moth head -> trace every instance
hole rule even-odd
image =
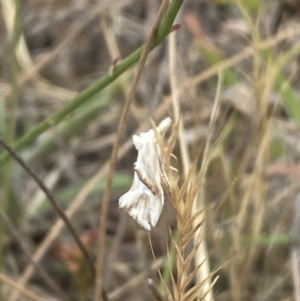
[[[155,134],[153,130],[149,130],[148,132],[142,133],[138,135],[133,135],[133,144],[134,144],[136,149],[139,150],[146,146],[147,144],[148,143],[154,141],[155,137]]]
[[[138,135],[134,135],[132,136],[133,142],[133,143],[136,149],[138,150],[142,147],[143,143],[143,139],[139,136]]]

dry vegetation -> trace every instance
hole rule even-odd
[[[0,300],[88,301],[147,300],[234,300],[300,300],[299,242],[300,224],[299,168],[300,111],[299,94],[300,8],[297,0],[184,0],[173,24],[181,24],[149,54],[145,66],[138,60],[140,53],[131,54],[146,41],[153,42],[150,32],[162,1],[115,0],[111,1],[61,0],[1,0],[0,97],[0,142],[11,146],[24,162],[9,156],[4,148],[0,148]],[[165,188],[165,205],[158,225],[149,233],[141,228],[129,217],[118,209],[118,198],[130,188],[136,155],[131,136],[151,128],[151,117],[158,122],[167,116],[173,117],[173,129],[167,133],[169,147],[164,152],[165,158],[170,158],[171,145],[177,160],[170,159],[178,174],[166,163],[165,167],[169,180]],[[47,198],[31,174],[23,168],[31,168],[46,187]],[[136,76],[138,67],[142,71],[140,79]],[[113,162],[109,159],[118,155],[118,160]],[[112,181],[104,181],[112,175]],[[81,247],[75,240],[81,239]]]

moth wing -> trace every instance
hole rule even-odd
[[[139,182],[137,187],[133,185],[133,187],[119,199],[119,207],[123,209],[133,218],[144,228],[149,231],[156,225],[161,214],[163,206],[163,194],[162,197],[153,195],[151,192],[143,183]]]
[[[161,165],[159,160],[159,156],[156,144],[153,140],[150,140],[146,142],[145,141],[142,147],[140,148],[138,153],[137,160],[135,163],[135,170],[136,170],[140,171],[138,172],[143,175],[143,178],[147,178],[157,185],[160,185],[161,181],[161,172],[162,170]]]
[[[163,206],[161,202],[157,197],[152,195],[150,198],[146,193],[140,194],[134,191],[129,192],[122,196],[119,201],[119,206],[125,210],[132,218],[136,220],[137,223],[145,229],[149,231],[156,225],[161,214],[162,208]],[[126,199],[130,199],[130,202],[126,201]]]
[[[122,196],[119,200],[119,207],[123,209],[143,227],[147,230],[149,230],[156,225],[161,214],[164,202],[164,197],[161,183],[162,173],[162,163],[160,160],[160,154],[156,136],[157,132],[151,129],[147,132],[136,135],[133,136],[133,143],[138,151],[137,160],[135,163],[135,172],[132,186],[129,191]],[[167,119],[157,127],[158,135],[161,134],[171,125],[171,119]]]

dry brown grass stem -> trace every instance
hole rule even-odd
[[[191,164],[186,144],[183,141],[183,128],[180,124],[179,116],[180,108],[179,96],[177,88],[176,69],[176,38],[174,34],[169,37],[170,77],[173,109],[176,121],[178,138],[180,142],[180,149],[183,153],[184,178],[184,182],[180,187],[172,175],[172,169],[169,164],[166,168],[169,180],[168,187],[176,213],[179,236],[178,241],[172,240],[176,250],[176,266],[177,270],[176,279],[171,274],[173,293],[165,286],[170,299],[178,301],[198,299],[205,300],[213,300],[211,276],[208,260],[208,255],[205,240],[205,212],[203,184],[205,177],[205,173],[210,159],[211,144],[211,140],[213,132],[213,125],[216,117],[220,96],[222,78],[220,75],[210,122],[210,129],[205,146],[201,169],[197,172],[196,163]],[[187,251],[187,246],[192,239],[195,241],[191,251]],[[195,285],[191,288],[188,287],[193,278],[197,279]],[[195,261],[195,267],[192,268],[193,261]]]
[[[65,213],[68,218],[71,219],[87,198],[102,178],[107,174],[109,166],[109,162],[107,161],[90,179],[82,188],[75,197],[70,206],[66,209]],[[64,228],[64,224],[61,220],[57,220],[54,224],[47,235],[40,244],[32,256],[32,260],[37,264],[40,262],[54,241]],[[18,280],[18,284],[24,287],[29,279],[31,278],[35,270],[35,266],[28,264],[24,271],[22,275]],[[171,104],[165,100],[158,108],[155,112],[154,115],[157,119],[161,119]],[[120,160],[132,147],[132,143],[131,138],[120,147],[118,155]],[[146,129],[148,125],[147,120],[134,132],[137,133],[141,132]],[[19,293],[17,290],[14,295],[15,300],[19,297]]]
[[[112,27],[108,25],[108,20],[110,16],[106,15],[109,13],[101,12],[99,20],[100,24],[105,42],[110,56],[112,62],[117,58],[121,59],[121,53],[119,49],[117,41],[114,35],[114,33]],[[125,84],[124,87],[125,89]]]
[[[212,288],[211,273],[209,264],[209,260],[206,244],[206,242],[204,238],[206,225],[205,214],[205,188],[206,171],[210,161],[210,154],[212,153],[211,146],[211,142],[213,134],[213,127],[216,117],[220,100],[221,89],[222,83],[222,74],[223,73],[219,72],[218,84],[217,87],[216,94],[210,119],[208,135],[206,141],[202,160],[201,169],[200,169],[196,186],[199,187],[195,198],[193,209],[193,213],[195,217],[193,224],[193,228],[196,229],[193,238],[195,245],[197,245],[200,237],[203,237],[195,254],[195,265],[201,267],[196,271],[197,278],[199,283],[203,283],[201,291],[203,300],[214,300]],[[202,223],[204,223],[201,226],[197,226]]]
[[[182,84],[176,91],[179,95],[188,89],[211,77],[216,75],[220,70],[224,70],[233,66],[254,55],[252,47],[246,47],[245,49],[219,64],[205,70],[198,75]],[[69,219],[77,212],[100,179],[104,177],[108,169],[108,164],[106,163],[101,168],[84,186],[79,192],[65,212]],[[51,245],[65,226],[61,221],[56,221],[45,238],[40,244],[32,256],[33,261],[38,264],[48,250]],[[45,66],[44,64],[49,63],[62,48],[75,37],[78,32],[91,21],[91,19],[97,16],[100,10],[97,11],[93,6],[87,13],[85,18],[79,21],[77,25],[70,30],[72,36],[64,40],[58,51],[50,54],[48,59],[35,65],[36,71]],[[261,50],[272,47],[285,40],[291,39],[300,33],[300,24],[291,29],[290,28],[282,30],[276,35],[260,43],[259,46]],[[34,272],[35,268],[29,263],[22,275],[18,280],[19,287],[24,287]],[[169,108],[171,97],[166,97],[163,103],[154,114],[157,119],[161,118]],[[119,152],[119,157],[123,157],[132,146],[131,140],[123,144]],[[32,72],[24,76],[20,83],[22,84],[36,74],[36,72]],[[142,126],[137,129],[137,133],[145,129],[146,121]],[[19,297],[19,292],[17,292],[15,299],[9,299],[10,301],[15,300]],[[291,189],[295,189],[293,185]]]
[[[107,161],[91,178],[84,186],[79,192],[65,212],[66,215],[70,220],[84,202],[93,189],[106,174],[108,170],[109,165]],[[40,244],[37,249],[32,256],[32,260],[37,264],[41,261],[51,245],[63,229],[65,224],[59,219],[52,227],[47,235],[44,239]],[[33,274],[35,270],[35,266],[28,264],[25,270],[22,275],[18,280],[18,284],[24,287]],[[121,148],[119,152],[119,157],[123,157],[132,146],[132,142],[128,140]],[[19,296],[19,291],[17,291],[11,296],[15,298],[9,300],[16,300]]]
[[[98,4],[92,6],[87,11],[70,29],[64,36],[63,40],[55,47],[52,51],[45,55],[39,60],[30,68],[29,68],[22,73],[19,78],[18,85],[21,86],[38,75],[39,71],[52,61],[68,44],[74,40],[77,35],[97,17],[99,13],[103,8]]]
[[[130,106],[134,98],[135,91],[143,71],[149,52],[150,52],[152,43],[155,37],[156,32],[167,9],[169,4],[169,0],[164,0],[161,5],[146,43],[137,66],[137,70],[128,94],[120,119],[115,140],[113,146],[112,155],[111,155],[109,168],[106,185],[103,196],[101,209],[99,233],[99,245],[97,255],[95,290],[95,301],[102,301],[103,274],[104,270],[105,247],[106,227],[107,214],[113,176],[118,157],[118,151],[121,138],[130,108]]]
[[[5,25],[8,33],[9,33],[10,37],[12,37],[14,29],[14,22],[16,13],[16,3],[15,1],[7,0],[1,0],[2,10],[2,14]],[[26,70],[32,67],[33,65],[24,37],[23,33],[21,33],[20,36],[18,45],[16,51],[18,61],[23,70]]]
[[[7,150],[14,160],[30,175],[39,187],[45,194],[53,207],[55,211],[62,220],[74,239],[82,254],[85,259],[87,264],[91,271],[93,275],[95,271],[93,263],[90,258],[88,252],[80,239],[70,221],[64,212],[60,207],[58,202],[52,193],[48,188],[31,167],[27,165],[23,159],[2,139],[0,137],[0,144],[3,148]]]
[[[216,64],[200,73],[196,76],[187,80],[181,85],[178,87],[178,91],[179,95],[195,86],[204,81],[218,74],[219,72],[234,66],[251,57],[255,55],[254,50],[252,46],[248,46],[239,52],[235,54],[227,59],[222,60],[222,62]],[[300,33],[300,25],[296,25],[293,29],[289,28],[284,29],[280,31],[275,35],[265,40],[260,42],[256,45],[257,49],[261,51],[274,47],[283,41],[292,39]]]
[[[21,248],[26,257],[27,260],[34,266],[37,271],[39,275],[51,288],[61,299],[62,300],[66,301],[70,301],[70,300],[67,295],[63,292],[58,283],[46,273],[45,269],[44,269],[39,265],[37,265],[32,261],[31,254],[28,244],[26,243],[22,240],[20,240],[20,237],[22,237],[22,232],[17,229],[9,218],[2,212],[0,212],[0,220],[3,225],[7,228],[8,232],[13,238],[14,240],[19,242]]]
[[[237,282],[242,283],[242,278],[250,272],[251,268],[257,248],[257,242],[262,229],[266,208],[265,202],[267,194],[267,186],[265,182],[263,169],[268,159],[268,155],[272,128],[272,120],[268,120],[265,124],[266,119],[265,117],[261,119],[264,124],[262,124],[261,131],[258,135],[257,156],[254,165],[254,170],[252,174],[246,191],[241,201],[241,208],[237,217],[237,226],[235,234],[235,242],[234,246],[238,252],[242,252],[242,245],[239,243],[241,235],[245,225],[245,219],[250,203],[254,206],[255,217],[255,221],[252,226],[251,233],[251,238],[252,242],[247,253],[247,260],[243,262],[243,274]],[[239,284],[240,294],[241,299],[243,295],[243,285]],[[236,292],[238,292],[237,288]]]
[[[262,62],[258,55],[254,55],[254,80],[256,87],[256,99],[258,111],[257,123],[249,138],[251,142],[251,146],[257,150],[254,158],[253,169],[250,176],[242,197],[236,221],[236,225],[233,236],[233,249],[235,254],[244,254],[238,259],[236,258],[231,264],[231,275],[232,299],[241,301],[244,297],[246,284],[248,280],[258,247],[257,243],[262,230],[266,212],[266,204],[268,189],[264,174],[264,169],[269,159],[270,144],[272,133],[273,123],[273,119],[268,116],[268,104],[276,78],[278,74],[278,69],[276,65]],[[250,225],[246,222],[250,206],[253,208],[252,216],[255,216],[255,221],[251,223],[250,233],[251,241],[250,246],[245,250],[240,243],[243,232]],[[265,46],[271,44],[266,42],[260,43],[256,32],[253,32],[254,47],[255,47],[254,53],[258,53]],[[276,42],[273,38],[271,41]]]
[[[45,81],[43,79],[39,74],[40,70],[49,64],[71,41],[75,39],[80,32],[87,26],[88,26],[93,19],[98,16],[100,11],[104,8],[98,4],[93,6],[78,20],[64,36],[64,38],[52,51],[45,55],[36,62],[32,62],[23,34],[21,33],[18,46],[16,50],[16,54],[21,67],[22,67],[22,72],[18,77],[18,86],[20,87],[30,80],[34,79],[36,84],[39,88],[41,90],[51,91],[51,93],[55,94],[59,97],[67,98],[69,99],[74,97],[74,92],[62,87],[56,86]],[[8,0],[2,0],[2,12],[4,20],[8,33],[12,36],[13,26],[13,22],[16,11],[15,2]],[[8,95],[11,91],[10,87],[4,95]]]
[[[207,279],[203,281],[197,282],[190,289],[189,287],[191,282],[195,277],[197,272],[202,265],[196,265],[193,268],[193,262],[200,245],[203,241],[205,235],[201,235],[194,244],[193,248],[189,251],[188,248],[189,242],[192,240],[195,233],[203,224],[203,218],[198,225],[194,226],[194,222],[196,218],[201,212],[195,214],[193,210],[195,198],[198,192],[198,188],[196,176],[196,166],[194,163],[190,169],[188,174],[181,186],[171,179],[169,189],[173,205],[176,212],[177,224],[179,237],[177,241],[174,238],[172,242],[176,249],[176,280],[171,271],[172,293],[165,284],[165,288],[168,293],[168,299],[176,301],[185,301],[199,299],[199,293]],[[167,169],[168,178],[172,179],[170,165]],[[205,298],[205,293],[200,296]]]
[[[188,151],[188,147],[183,138],[183,127],[182,123],[180,119],[180,93],[178,93],[178,83],[176,74],[177,74],[176,42],[176,38],[177,34],[176,31],[169,35],[169,69],[170,79],[171,95],[174,118],[175,124],[179,123],[178,134],[178,138],[180,149],[181,158],[183,167],[184,175],[186,177],[191,164],[189,155]]]
[[[99,15],[99,12],[104,9],[99,5],[91,7],[86,13],[65,35],[64,40],[59,43],[53,51],[42,58],[20,76],[19,83],[20,86],[35,77],[41,69],[51,62],[61,51],[69,43],[95,18]],[[220,69],[224,70],[225,69],[231,67],[253,55],[253,48],[250,46],[228,59],[224,60],[220,63],[202,72],[197,76],[188,80],[178,88],[178,93],[180,94],[187,89],[217,74]],[[293,29],[287,28],[280,31],[274,36],[262,42],[259,46],[261,50],[273,47],[282,41],[291,39],[300,33],[300,25],[296,25]]]
[[[5,275],[0,272],[0,280],[8,285],[16,291],[17,291],[25,296],[30,299],[34,301],[46,301],[45,299],[40,297],[23,286],[17,282]]]
[[[189,156],[187,144],[184,141],[184,133],[183,126],[180,119],[180,96],[178,92],[177,70],[176,47],[176,31],[169,36],[169,62],[171,94],[173,107],[174,118],[176,123],[179,123],[178,130],[178,137],[184,176],[186,180],[190,169],[191,169],[191,161]],[[213,300],[213,295],[211,287],[210,274],[210,270],[206,245],[204,237],[199,245],[197,241],[201,233],[201,227],[199,225],[202,221],[204,215],[200,215],[190,226],[195,229],[199,229],[195,233],[196,239],[194,240],[195,248],[198,246],[198,248],[194,255],[195,255],[195,264],[197,268],[196,277],[196,284],[203,283],[197,293],[197,297],[203,297],[203,300]],[[178,270],[179,283],[183,283],[181,277],[188,274],[188,271],[183,270],[177,264]],[[177,256],[184,256],[184,250],[187,245],[181,245],[179,240],[178,247],[178,251]],[[204,204],[194,206],[194,214],[200,210],[204,211]],[[198,197],[196,193],[194,201],[196,205]],[[179,298],[180,293],[176,292]]]
[[[102,13],[100,19],[100,24],[104,38],[110,57],[112,62],[117,59],[121,59],[121,53],[118,47],[117,41],[111,26],[109,26],[107,13]],[[122,75],[119,79],[122,86],[123,92],[125,96],[128,95],[129,91],[129,87],[128,87],[126,78]],[[137,120],[139,120],[140,112],[140,111],[137,107],[134,102],[131,105],[131,112]],[[113,65],[112,68],[114,67]]]
[[[114,301],[116,300],[129,291],[136,288],[137,287],[145,280],[145,277],[149,274],[145,273],[140,273],[140,274],[131,278],[124,284],[116,289],[112,292],[108,294],[108,297],[109,301]],[[165,263],[166,258],[159,258],[161,259],[157,259],[151,264],[150,269],[150,271],[155,271],[161,268]]]

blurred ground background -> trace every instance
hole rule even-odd
[[[205,0],[185,0],[175,23],[182,25],[177,32],[176,75],[179,85],[184,137],[192,160],[200,155],[210,132],[212,149],[202,189],[206,208],[206,240],[211,270],[220,276],[213,289],[215,300],[299,300],[299,266],[297,257],[300,225],[299,180],[300,137],[299,70],[300,6],[298,0]],[[129,55],[146,40],[160,4],[158,0],[146,1],[128,0],[102,1],[64,0],[32,0],[20,1],[20,13],[17,19],[20,23],[21,46],[15,50],[13,40],[18,33],[13,27],[14,1],[1,0],[0,39],[0,134],[11,144],[111,70],[113,63]],[[71,222],[94,259],[96,255],[100,210],[106,170],[120,116],[133,75],[133,69],[129,69],[108,87],[88,100],[61,123],[46,132],[19,153],[51,190],[63,208],[69,210]],[[142,124],[146,129],[150,127],[150,116],[159,121],[166,116],[172,116],[168,42],[166,41],[152,51],[138,87],[122,139],[121,155],[114,178],[108,218],[104,286],[110,300],[152,300],[156,298],[144,279],[150,278],[165,298],[157,271],[168,269],[167,254],[170,250],[171,240],[170,230],[176,232],[176,220],[173,208],[168,198],[159,224],[150,234],[155,256],[151,253],[148,236],[134,221],[117,209],[118,198],[130,188],[136,152],[131,145],[131,136]],[[8,280],[18,285],[32,258],[39,262],[25,285],[26,291],[34,293],[43,300],[93,300],[94,281],[86,280],[82,257],[68,231],[57,226],[58,216],[36,184],[15,162],[1,166],[0,200],[1,206],[0,244],[1,300],[11,300],[13,289]],[[222,81],[218,110],[213,127],[208,127],[221,71]],[[37,252],[50,233],[54,237],[43,251]],[[174,151],[178,159],[178,168],[181,173],[181,155],[177,145]],[[21,293],[18,300],[35,300]]]

